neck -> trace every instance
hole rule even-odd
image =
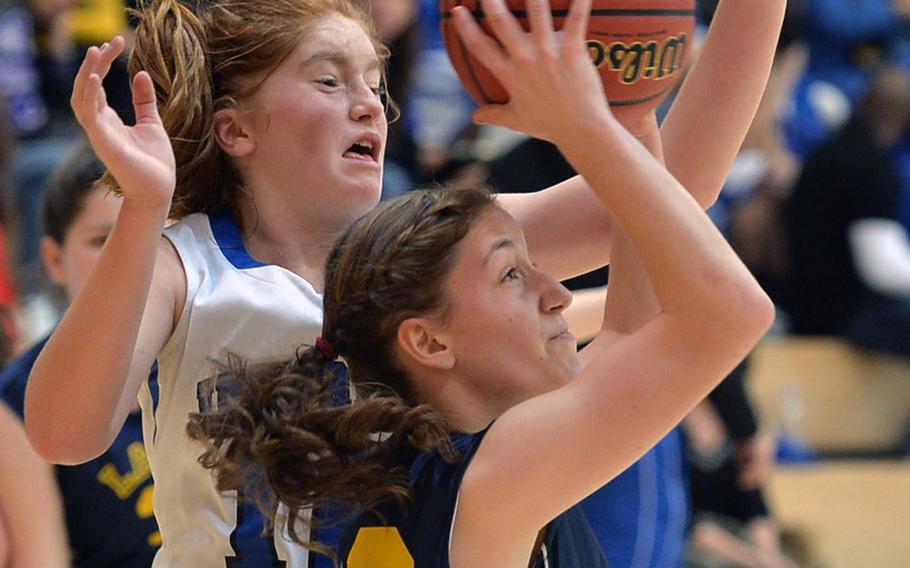
[[[417,381],[418,389],[418,398],[436,409],[445,419],[450,431],[472,433],[483,429],[519,401],[508,400],[490,397],[490,393],[484,394],[471,387],[472,383],[452,376],[442,376],[436,374],[426,381]]]
[[[294,207],[275,199],[259,199],[254,203],[249,200],[244,200],[241,206],[241,216],[245,246],[252,257],[261,262],[281,266],[303,277],[318,290],[322,289],[325,262],[334,242],[345,228],[321,226],[309,220],[305,215],[298,214],[299,205]]]

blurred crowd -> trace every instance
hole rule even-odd
[[[910,0],[791,0],[766,96],[719,200],[709,213],[780,308],[775,334],[837,336],[858,348],[905,358],[910,351]],[[86,189],[102,167],[92,159],[69,109],[70,86],[86,48],[120,34],[131,38],[125,0],[0,0],[0,255],[5,261],[0,272],[0,360],[6,363],[46,336],[83,280],[116,215],[116,205]],[[785,555],[761,490],[774,461],[774,441],[762,433],[743,386],[748,360],[676,431],[585,506],[616,509],[616,525],[604,528],[617,543],[606,553],[612,566],[729,566],[790,567],[798,564]],[[390,126],[383,190],[384,199],[430,183],[487,184],[501,192],[536,191],[574,175],[571,168],[552,145],[500,129],[471,124],[472,103],[451,67],[439,31],[439,15],[435,0],[370,0],[376,31],[391,50],[387,90],[398,117]],[[104,457],[84,480],[60,465],[55,472],[62,496],[42,509],[59,518],[60,546],[71,546],[79,566],[128,565],[112,561],[104,541],[85,535],[87,522],[72,510],[86,510],[86,492],[79,490],[81,502],[66,493],[101,481],[138,512],[136,546],[120,548],[147,566],[156,543],[145,487],[151,487],[149,471],[142,469],[139,427],[123,443],[132,449],[131,459],[103,481]],[[105,84],[110,104],[132,120],[126,61],[118,61]],[[2,507],[13,467],[0,460],[0,568],[11,545],[11,513]],[[607,270],[571,281],[575,289],[594,289],[607,284]],[[707,33],[715,1],[698,0],[701,34]],[[0,395],[18,413],[15,390],[0,375]],[[6,411],[0,408],[0,438],[13,443],[4,429]],[[29,374],[20,366],[3,376]],[[649,506],[641,496],[649,491],[656,496]]]

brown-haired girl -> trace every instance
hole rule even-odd
[[[600,567],[606,565],[589,529],[572,506],[615,476],[661,438],[742,359],[772,322],[773,306],[693,199],[616,120],[602,101],[603,91],[583,45],[590,0],[575,0],[559,35],[554,32],[545,0],[527,0],[530,34],[522,31],[501,0],[484,1],[485,17],[497,40],[484,36],[465,8],[457,8],[456,23],[466,43],[508,90],[511,102],[496,112],[532,114],[547,137],[555,141],[614,216],[630,247],[613,263],[614,279],[599,337],[579,355],[562,314],[572,296],[533,262],[520,224],[481,191],[413,193],[381,206],[357,221],[335,245],[326,266],[323,330],[313,347],[302,349],[294,360],[244,372],[246,386],[231,405],[211,413],[193,417],[190,435],[211,444],[201,462],[217,470],[223,488],[244,488],[287,505],[292,517],[315,507],[351,505],[355,513],[338,548],[337,561],[350,568],[404,566],[449,568]],[[332,378],[327,365],[338,356],[346,362],[358,397],[348,406],[331,404]]]
[[[380,96],[383,55],[360,12],[343,0],[242,0],[198,1],[193,10],[175,0],[153,0],[142,9],[132,64],[134,96],[139,124],[127,129],[107,106],[100,83],[123,40],[90,50],[74,87],[73,109],[124,195],[120,216],[94,271],[37,362],[30,382],[25,423],[37,451],[52,462],[79,463],[102,452],[120,427],[137,393],[143,406],[147,451],[156,483],[156,512],[164,543],[155,565],[203,567],[286,561],[291,567],[306,566],[306,550],[291,545],[280,530],[266,540],[236,496],[219,494],[210,475],[196,463],[198,448],[185,438],[186,417],[217,400],[212,361],[232,352],[249,359],[287,357],[298,343],[312,342],[322,325],[322,268],[334,238],[378,201],[387,125]],[[773,48],[778,5],[728,0],[733,9],[713,48],[693,73],[665,127],[667,163],[705,205],[713,200],[759,100]],[[559,277],[574,275],[608,260],[611,219],[581,177],[538,194],[501,200],[526,231],[529,247],[539,265]],[[514,113],[500,118],[483,111],[478,118],[546,136],[549,117],[513,106]],[[742,41],[743,34],[760,35],[754,50],[726,64],[725,44]],[[146,371],[154,359],[159,365],[159,391],[146,384]],[[702,97],[722,80],[729,98],[722,102]],[[649,140],[657,137],[652,121],[638,133]],[[180,221],[163,230],[167,217]]]

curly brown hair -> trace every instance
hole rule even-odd
[[[367,32],[382,62],[388,59],[388,51],[377,38],[370,20],[362,9],[351,0],[242,0],[196,1],[190,6],[187,0],[141,0],[137,10],[130,10],[138,20],[134,46],[129,59],[130,77],[142,69],[148,72],[154,84],[159,112],[175,153],[177,181],[170,212],[171,219],[179,219],[192,213],[225,210],[237,212],[243,186],[242,177],[230,158],[217,144],[214,133],[214,115],[217,110],[232,107],[253,94],[264,79],[273,72],[320,19],[335,13],[353,20]],[[103,180],[112,187],[118,187],[109,173]]]
[[[338,404],[339,383],[323,350],[303,345],[291,361],[249,366],[235,360],[230,371],[241,379],[241,392],[213,413],[192,415],[188,428],[190,437],[207,444],[199,462],[216,472],[221,490],[236,489],[254,497],[272,521],[277,501],[287,505],[291,519],[301,518],[304,512],[340,504],[352,505],[355,511],[367,510],[390,498],[405,502],[409,493],[407,471],[396,464],[396,457],[409,450],[436,451],[449,462],[457,460],[444,418],[430,406],[419,402],[394,349],[398,326],[410,317],[425,315],[445,316],[448,306],[444,282],[457,257],[458,246],[477,217],[494,204],[489,191],[478,189],[416,191],[382,204],[353,224],[337,241],[327,261],[322,335],[346,364],[356,395],[354,403]],[[290,522],[291,537],[305,545],[325,551],[317,543],[303,542]]]

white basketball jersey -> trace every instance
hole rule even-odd
[[[199,412],[206,396],[202,387],[219,372],[215,361],[225,362],[229,353],[254,361],[291,358],[300,343],[312,344],[322,328],[322,297],[305,279],[281,267],[260,264],[248,255],[236,226],[231,218],[193,214],[165,230],[165,234],[179,254],[187,279],[187,297],[179,323],[158,356],[158,384],[146,384],[140,392],[145,442],[155,484],[154,508],[164,542],[154,562],[154,568],[208,568],[278,566],[306,568],[310,565],[307,551],[276,532],[275,538],[261,537],[261,519],[253,504],[239,504],[236,496],[227,496],[216,490],[213,476],[196,461],[204,447],[187,439],[186,428],[189,413]]]

